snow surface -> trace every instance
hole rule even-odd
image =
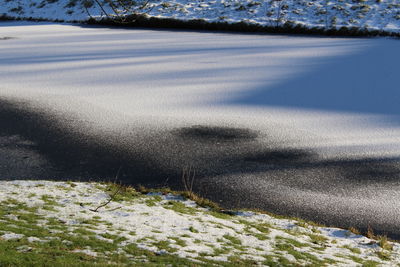
[[[311,263],[306,260],[297,260],[289,253],[275,249],[276,244],[295,239],[301,246],[296,246],[295,250],[308,253],[321,260],[326,259],[336,260],[338,266],[358,266],[357,262],[353,261],[353,257],[366,261],[374,261],[385,266],[392,266],[400,263],[400,244],[389,242],[393,247],[387,260],[380,259],[377,253],[382,250],[376,241],[360,235],[356,235],[343,229],[312,226],[292,219],[278,219],[265,214],[245,211],[236,213],[237,215],[226,218],[215,217],[208,209],[199,207],[192,201],[168,194],[155,193],[144,196],[133,196],[122,201],[113,201],[96,212],[90,211],[103,203],[107,202],[113,192],[105,193],[107,184],[39,181],[15,181],[0,181],[0,203],[5,207],[17,202],[37,209],[36,213],[45,217],[39,224],[45,228],[48,220],[54,218],[65,226],[67,232],[76,235],[74,229],[85,229],[96,234],[97,239],[109,242],[113,241],[102,236],[105,232],[110,236],[122,237],[126,240],[118,244],[122,248],[132,243],[156,253],[171,253],[153,246],[159,241],[168,241],[170,247],[179,249],[172,253],[182,257],[202,261],[201,254],[207,260],[226,261],[231,254],[261,263],[266,255],[281,255],[293,263],[302,264]],[[46,242],[51,239],[32,237],[10,232],[0,235],[0,240],[19,239],[26,238],[30,242]],[[81,249],[73,249],[73,253],[83,253],[95,257],[101,256],[94,246]],[[170,205],[178,202],[190,209],[189,212],[172,209]],[[235,247],[228,244],[227,236],[241,241]],[[220,255],[213,255],[214,248],[221,249],[228,247],[231,248]],[[266,226],[269,232],[261,232],[259,226]],[[50,199],[52,204],[50,209],[44,199]],[[178,239],[183,240],[185,245],[178,245]],[[33,250],[29,247],[24,247],[20,250]],[[95,224],[86,223],[95,219]],[[15,210],[20,213],[29,211]],[[316,235],[320,238],[313,240]]]
[[[8,233],[1,235],[0,238],[5,240],[18,239],[22,238],[23,236],[22,234]]]
[[[0,98],[27,101],[28,107],[37,108],[59,118],[78,131],[104,137],[104,141],[118,143],[113,136],[129,135],[129,127],[154,130],[206,124],[244,127],[263,132],[281,146],[318,149],[324,157],[344,157],[400,156],[400,113],[397,71],[400,60],[398,41],[387,39],[363,39],[269,36],[163,31],[113,29],[46,23],[14,22],[2,22],[0,26],[2,36],[15,38],[0,41],[0,77],[1,83]]]
[[[259,133],[257,149],[310,149],[326,160],[343,159],[400,157],[400,96],[397,79],[400,56],[397,39],[361,39],[275,36],[188,32],[115,29],[48,23],[16,22],[1,22],[0,27],[1,36],[14,38],[0,41],[0,99],[22,102],[26,108],[45,114],[82,136],[94,136],[101,142],[117,148],[145,152],[166,163],[188,159],[192,154],[176,154],[176,144],[169,145],[164,138],[176,129],[198,125],[224,126],[250,129]],[[235,186],[241,190],[262,197],[268,192],[273,195],[275,200],[293,209],[301,209],[344,219],[350,224],[356,218],[367,218],[374,226],[387,225],[394,231],[400,220],[399,215],[400,186],[398,180],[369,181],[364,184],[349,185],[351,177],[337,185],[333,179],[321,192],[321,180],[324,174],[302,172],[303,178],[295,186],[287,185],[287,178],[269,179],[270,175],[258,172],[224,176],[204,181],[219,186]],[[153,136],[150,142],[146,138],[149,134]],[[303,188],[304,184],[315,186]]]
[[[201,19],[214,22],[243,22],[274,26],[286,23],[303,25],[309,27],[339,28],[343,26],[348,27],[355,27],[398,32],[400,28],[400,3],[396,0],[385,0],[381,1],[371,0],[360,1],[320,0],[307,1],[303,0],[285,0],[281,1],[269,0],[204,0],[200,1],[178,0],[154,0],[145,8],[149,16],[157,17],[174,18],[182,20]],[[96,17],[105,17],[100,7],[93,2],[87,10],[83,6],[83,1],[71,0],[42,1],[38,0],[27,1],[23,0],[15,0],[11,1],[0,0],[0,13],[15,17],[55,19],[67,21],[86,20],[91,16]],[[111,14],[113,10],[105,3],[105,9]]]

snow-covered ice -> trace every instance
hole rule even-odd
[[[0,42],[0,79],[2,83],[0,94],[2,98],[28,101],[31,106],[39,106],[49,112],[62,117],[70,116],[70,121],[77,116],[85,123],[75,127],[101,134],[123,133],[128,125],[136,124],[140,127],[174,128],[180,126],[196,124],[239,125],[253,129],[268,130],[268,134],[290,146],[295,142],[296,147],[309,147],[318,148],[330,157],[345,151],[346,155],[367,156],[380,155],[399,156],[399,136],[400,108],[397,104],[400,97],[397,88],[397,66],[400,58],[397,41],[388,39],[360,39],[243,35],[229,34],[93,28],[62,24],[17,22],[2,22],[1,35],[16,38]]]
[[[99,144],[107,144],[117,149],[130,149],[136,153],[142,153],[162,164],[178,168],[187,163],[215,168],[217,161],[257,151],[280,149],[301,149],[314,151],[319,156],[311,161],[323,159],[312,171],[299,169],[267,172],[229,173],[231,166],[221,166],[228,172],[215,178],[209,175],[203,182],[225,191],[220,196],[228,199],[229,190],[238,190],[249,203],[263,203],[266,195],[273,196],[268,204],[294,211],[312,212],[348,224],[371,223],[382,229],[396,231],[399,220],[399,198],[400,186],[397,179],[397,167],[369,163],[357,173],[357,169],[318,171],[323,167],[342,159],[387,158],[396,159],[400,154],[400,140],[397,69],[400,57],[397,40],[387,39],[339,38],[215,33],[116,29],[48,23],[16,22],[1,22],[1,35],[14,38],[0,41],[0,99],[23,104],[24,109],[50,117],[81,137],[94,136]],[[251,143],[242,151],[235,146],[225,151],[224,143],[210,148],[203,142],[198,146],[186,148],[187,143],[177,139],[173,131],[199,125],[250,129],[256,133],[257,144]],[[219,158],[211,161],[201,160],[216,151]],[[388,175],[388,179],[369,179],[370,175]],[[248,200],[252,196],[257,196],[257,200]],[[357,179],[364,179],[361,185]]]

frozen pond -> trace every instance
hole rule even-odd
[[[63,24],[16,22],[1,22],[0,27],[0,176],[4,179],[32,178],[43,179],[111,179],[122,165],[121,180],[126,183],[180,188],[182,169],[190,166],[196,170],[195,191],[228,207],[248,207],[265,209],[275,212],[299,216],[341,226],[372,227],[399,237],[400,211],[400,93],[398,80],[400,56],[399,41],[388,39],[337,38],[144,30],[102,28]]]

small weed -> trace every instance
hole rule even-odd
[[[197,211],[195,208],[186,206],[183,202],[179,201],[168,201],[167,203],[163,205],[164,208],[172,210],[176,212],[184,214],[193,215],[197,213]]]
[[[347,256],[347,257],[357,263],[362,264],[364,263],[363,259],[360,258],[352,255],[351,255]]]
[[[190,232],[195,233],[199,233],[199,231],[192,226],[190,226],[189,229]]]
[[[345,245],[341,247],[344,248],[345,248],[349,250],[353,253],[357,254],[361,254],[361,250],[358,248],[352,247],[348,245]]]
[[[233,244],[237,245],[241,245],[242,244],[241,240],[233,236],[227,234],[226,233],[223,237],[228,240]]]
[[[308,247],[309,245],[305,243],[300,242],[294,239],[284,237],[280,236],[276,236],[275,238],[276,240],[281,242],[282,243],[286,243],[294,246],[295,247],[301,248],[304,247]]]
[[[257,224],[253,225],[254,228],[258,230],[258,231],[262,233],[267,234],[271,231],[270,230],[269,228],[272,226],[270,224],[264,223],[262,224]]]
[[[231,252],[231,249],[227,247],[222,246],[219,248],[214,248],[213,254],[215,254],[212,256],[219,256],[225,254],[227,254]]]
[[[389,242],[388,238],[386,237],[388,236],[378,236],[378,243],[381,248],[387,250],[393,250],[393,244]]]
[[[159,201],[157,198],[153,197],[146,199],[145,202],[147,206],[152,207],[156,206]]]
[[[312,243],[320,245],[326,243],[328,239],[324,236],[315,234],[311,234],[307,235],[310,237]]]
[[[180,246],[183,247],[187,246],[186,242],[183,240],[176,237],[169,237],[169,239],[174,240],[176,243],[175,244]]]
[[[170,242],[166,240],[162,240],[157,242],[151,243],[160,250],[164,250],[171,253],[178,251],[178,250],[179,249],[170,247]]]
[[[270,238],[269,236],[264,234],[253,233],[251,234],[259,240],[262,241],[270,239]]]
[[[51,205],[54,206],[54,205],[58,205],[58,203],[54,200],[55,198],[49,195],[45,195],[47,194],[43,195],[42,195],[40,199],[47,205]]]
[[[369,260],[363,262],[363,267],[375,267],[379,266],[379,263],[375,261]]]

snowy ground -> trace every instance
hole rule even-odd
[[[78,26],[63,24],[20,22],[2,22],[1,27],[0,53],[1,59],[0,66],[1,96],[6,100],[27,101],[25,108],[39,109],[54,116],[70,116],[62,123],[78,123],[77,116],[82,122],[82,132],[93,129],[93,134],[106,136],[127,131],[128,124],[138,123],[140,129],[169,128],[206,124],[244,127],[264,132],[264,139],[267,132],[272,143],[282,142],[280,146],[315,147],[326,157],[351,156],[362,157],[375,156],[400,156],[400,108],[397,104],[400,99],[400,94],[397,89],[397,68],[400,57],[397,40],[243,35],[233,34],[114,29]]]
[[[400,173],[398,164],[376,162],[342,168],[350,160],[368,158],[396,161],[400,155],[400,113],[397,71],[400,60],[398,41],[387,39],[349,39],[243,35],[208,33],[91,28],[49,23],[8,22],[0,24],[0,100],[17,104],[28,118],[37,113],[63,125],[63,130],[74,133],[85,142],[94,137],[96,145],[107,144],[114,150],[129,150],[137,158],[151,159],[152,168],[177,169],[190,165],[204,171],[202,183],[208,193],[224,204],[232,204],[232,195],[242,205],[254,205],[284,213],[297,214],[348,226],[372,224],[375,228],[399,235]],[[105,251],[114,251],[114,262],[153,261],[155,256],[175,255],[179,258],[187,257],[194,261],[281,263],[336,263],[340,265],[384,263],[389,266],[399,262],[399,246],[381,245],[364,237],[355,236],[344,230],[313,226],[291,220],[280,220],[266,215],[243,213],[235,217],[214,213],[171,195],[142,196],[114,201],[96,213],[89,210],[107,199],[104,185],[40,182],[1,182],[2,217],[0,246],[5,246],[19,258],[42,249],[50,244],[67,251],[101,260],[107,256]],[[265,25],[275,25],[286,22],[314,27],[352,26],[398,32],[400,27],[400,7],[397,1],[361,1],[354,3],[329,2],[327,12],[323,1],[284,1],[272,3],[268,1],[180,1],[156,2],[150,16],[234,22],[243,21]],[[17,130],[9,137],[0,131],[0,170],[18,168],[15,174],[40,178],[40,168],[48,155],[37,155],[28,148],[38,144]],[[9,16],[84,21],[90,16],[76,1],[17,1],[0,1],[0,12]],[[90,15],[102,16],[96,5],[89,8]],[[199,132],[211,136],[211,140],[194,139]],[[220,136],[229,138],[232,131],[239,137],[227,142]],[[23,153],[15,151],[15,142],[24,147]],[[74,239],[74,233],[84,237]],[[1,178],[9,178],[4,171]],[[173,181],[166,174],[163,179]]]
[[[206,196],[225,205],[263,208],[276,212],[308,217],[336,225],[364,227],[368,224],[387,233],[399,234],[400,192],[398,158],[400,154],[400,98],[397,79],[400,56],[397,40],[379,39],[318,38],[167,31],[113,29],[62,24],[22,22],[2,22],[0,32],[3,38],[0,42],[1,120],[6,122],[0,130],[8,129],[1,140],[2,169],[16,169],[14,178],[43,179],[42,169],[51,169],[54,155],[60,156],[58,161],[66,164],[65,168],[50,177],[79,178],[80,174],[89,172],[91,178],[108,178],[114,176],[121,164],[130,172],[122,178],[126,183],[165,183],[177,187],[181,185],[180,172],[184,167],[193,166],[197,172],[196,189]],[[67,133],[80,141],[74,144],[77,152],[83,147],[95,148],[79,154],[70,153],[71,143]],[[4,112],[5,102],[15,104],[15,110]],[[17,154],[15,142],[19,143],[25,150]],[[68,173],[73,168],[81,168],[81,173]],[[108,171],[105,175],[99,174],[98,169]],[[11,179],[4,171],[1,178]],[[98,154],[108,160],[99,161]],[[361,163],[351,160],[369,159]],[[50,166],[42,164],[48,160]]]
[[[7,258],[6,253],[30,258],[30,263],[35,262],[40,254],[48,255],[47,262],[51,264],[56,253],[85,255],[88,262],[106,261],[124,265],[160,261],[163,256],[170,254],[187,261],[182,263],[175,258],[164,259],[166,264],[171,261],[179,265],[187,265],[189,261],[201,264],[216,264],[232,263],[248,265],[259,264],[269,265],[275,262],[281,265],[305,264],[348,266],[393,266],[400,263],[400,244],[382,240],[375,240],[340,229],[323,227],[292,219],[275,218],[265,214],[243,211],[230,215],[200,207],[194,202],[172,194],[151,193],[144,195],[129,188],[118,189],[119,186],[95,183],[54,182],[44,181],[1,181],[0,186],[0,264],[17,264],[19,259]],[[109,201],[110,195],[114,197],[110,203],[94,211],[99,206]],[[51,242],[52,252],[47,251]],[[7,251],[10,247],[15,250]]]
[[[398,32],[400,28],[400,5],[397,0],[385,0],[381,1],[371,0],[360,1],[318,0],[309,1],[297,0],[276,1],[272,0],[205,0],[199,1],[177,0],[152,0],[147,8],[149,16],[172,18],[184,20],[195,19],[203,19],[208,21],[225,22],[246,22],[274,26],[286,23],[303,25],[309,27],[339,28],[343,26]],[[55,19],[67,21],[80,20],[86,20],[90,16],[104,16],[103,12],[94,1],[86,1],[87,10],[82,6],[84,1],[70,0],[56,0],[52,1],[40,0],[15,0],[11,1],[0,0],[0,13],[15,17]],[[106,11],[113,12],[106,5]]]

